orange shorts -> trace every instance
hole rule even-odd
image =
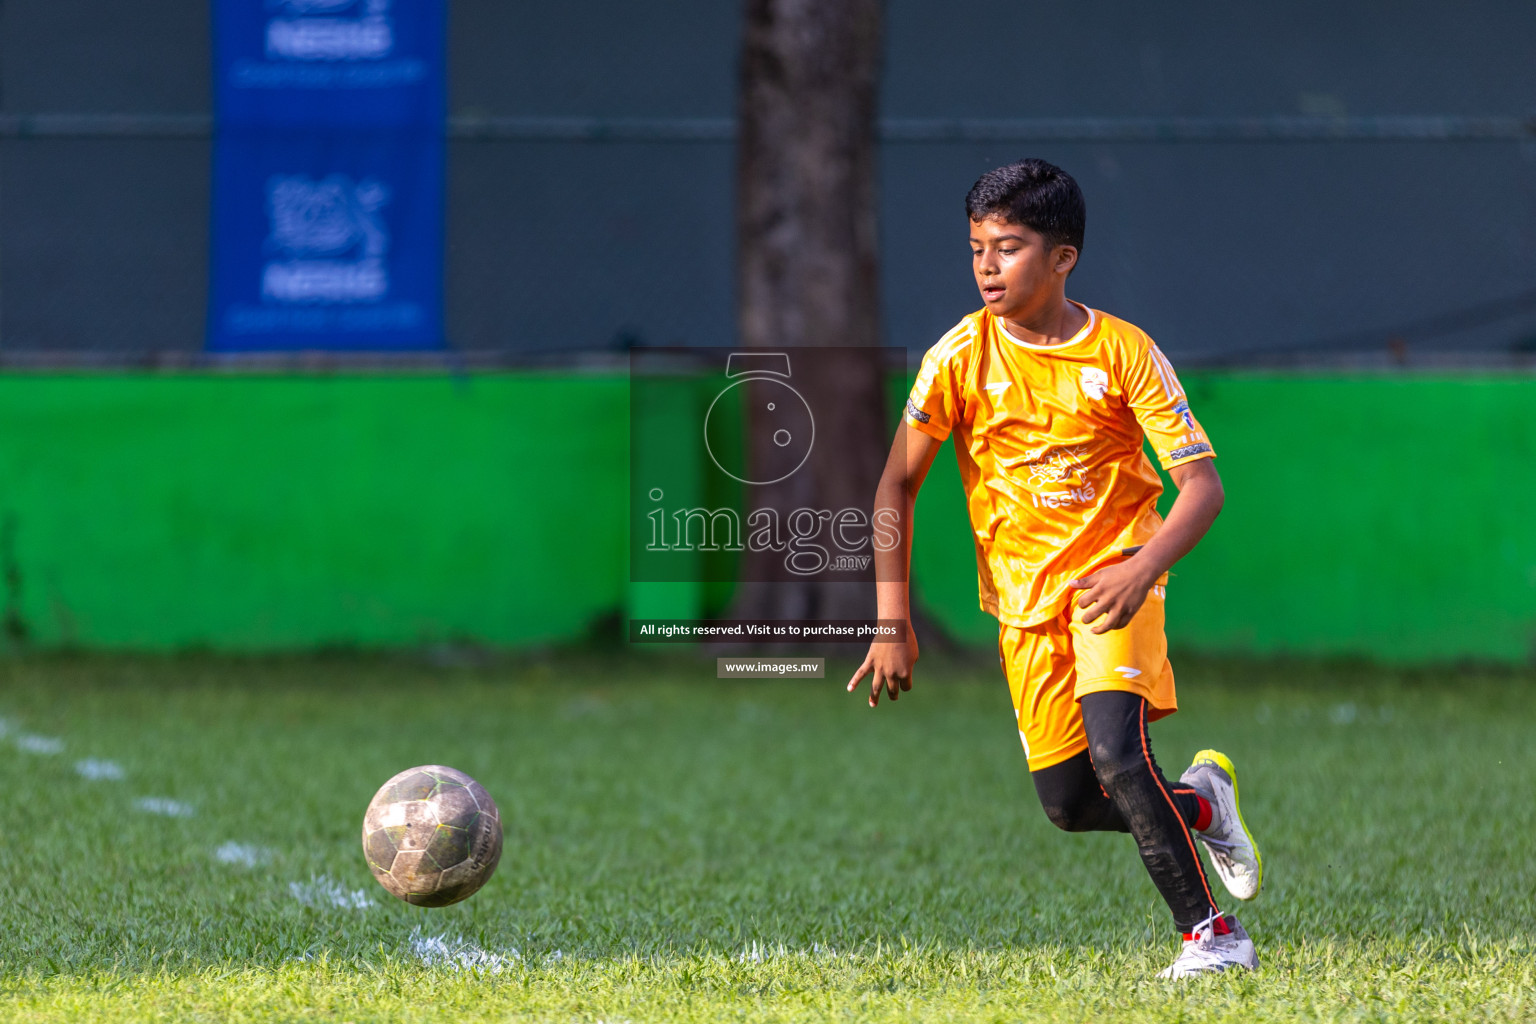
[[[1174,680],[1164,630],[1166,589],[1162,581],[1150,590],[1145,603],[1126,627],[1097,635],[1075,617],[1081,613],[1074,603],[1055,620],[1028,628],[1001,625],[999,637],[1000,659],[1009,684],[1019,732],[1032,772],[1067,760],[1089,747],[1078,702],[1085,693],[1114,690],[1136,693],[1147,699],[1149,722],[1177,711]]]

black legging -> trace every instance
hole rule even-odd
[[[1146,721],[1147,705],[1142,697],[1128,692],[1106,691],[1087,694],[1079,701],[1090,749],[1061,763],[1031,773],[1040,801],[1052,823],[1067,831],[1118,831],[1132,834],[1152,880],[1167,903],[1179,928],[1186,933],[1218,911],[1190,832],[1200,809],[1193,790],[1168,784],[1151,753]]]

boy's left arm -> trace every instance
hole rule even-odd
[[[1125,561],[1104,567],[1083,579],[1072,581],[1072,586],[1085,590],[1077,602],[1084,623],[1098,622],[1090,630],[1096,634],[1125,627],[1140,608],[1154,583],[1201,540],[1221,510],[1224,500],[1223,487],[1213,459],[1206,457],[1174,466],[1168,471],[1178,489],[1178,495],[1161,528],[1135,555]]]

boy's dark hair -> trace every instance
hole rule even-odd
[[[1086,214],[1085,202],[1077,182],[1062,169],[1044,160],[1029,158],[988,171],[977,180],[966,197],[966,211],[970,220],[979,221],[996,218],[1024,225],[1042,236],[1049,246],[1070,245],[1082,251]]]

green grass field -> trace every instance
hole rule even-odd
[[[397,1021],[1060,1020],[1065,1021],[1536,1020],[1536,675],[1468,670],[1414,673],[1310,664],[1180,663],[1181,713],[1153,728],[1170,775],[1201,745],[1225,748],[1239,765],[1248,819],[1266,848],[1267,889],[1242,915],[1263,961],[1260,972],[1173,985],[1151,977],[1177,953],[1166,914],[1125,835],[1062,835],[1038,811],[996,668],[924,663],[914,692],[873,712],[839,682],[718,682],[702,659],[567,656],[464,668],[385,659],[217,660],[23,659],[0,663],[0,780],[6,813],[0,824],[0,1019],[7,1021]],[[424,762],[449,763],[476,775],[499,801],[509,834],[499,873],[479,895],[454,908],[426,911],[394,902],[367,874],[357,834],[373,790],[398,769]]]

